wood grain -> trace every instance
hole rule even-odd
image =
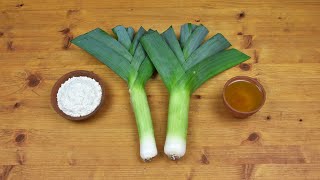
[[[200,0],[196,1],[151,1],[139,0],[135,1],[121,0],[116,1],[54,0],[46,2],[35,0],[24,1],[18,0],[0,1],[0,155],[0,179],[173,179],[320,179],[320,42],[320,2],[316,0],[253,1],[237,2]],[[108,68],[80,49],[70,44],[69,40],[98,26],[111,33],[111,28],[119,24],[138,28],[142,26],[162,31],[171,25],[178,31],[180,25],[187,22],[202,23],[210,29],[210,36],[218,32],[222,33],[234,46],[252,57],[244,66],[237,66],[211,79],[193,94],[190,105],[187,154],[182,160],[175,162],[168,160],[163,153],[165,137],[168,102],[168,94],[158,75],[147,83],[147,92],[150,103],[159,154],[152,163],[143,163],[139,158],[138,136],[126,84]],[[68,72],[80,69],[93,71],[101,77],[106,84],[106,102],[101,111],[93,118],[87,121],[78,123],[65,120],[55,113],[50,104],[50,91],[57,79]],[[233,119],[222,104],[221,91],[224,84],[228,79],[237,75],[245,75],[255,77],[264,85],[267,93],[267,102],[260,112],[245,120]]]

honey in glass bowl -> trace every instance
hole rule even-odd
[[[232,113],[235,117],[242,118],[248,117],[258,111],[263,105],[265,101],[265,92],[262,86],[256,79],[245,76],[238,76],[229,80],[226,84],[224,88],[223,95],[224,102],[226,106]]]

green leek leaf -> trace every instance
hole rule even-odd
[[[121,77],[123,79],[128,82],[128,79],[131,69],[130,61],[127,60],[111,47],[107,46],[104,42],[109,40],[109,35],[107,35],[103,32],[99,30],[100,31],[92,31],[86,34],[80,36],[72,40],[72,44],[73,43],[85,50],[92,55],[105,64]],[[99,37],[95,36],[98,32],[102,33],[105,35]]]
[[[131,64],[136,71],[138,71],[141,64],[145,59],[146,58],[146,54],[141,44],[142,43],[139,43],[135,51],[134,56],[134,57]]]
[[[225,39],[223,35],[219,33],[217,34],[205,42],[204,44],[194,51],[186,61],[187,61],[184,65],[185,69],[188,69],[205,59],[221,51],[230,47],[231,45],[227,39]]]
[[[186,71],[186,73],[180,80],[177,85],[178,86],[187,86],[187,89],[190,89],[191,93],[193,92],[205,82],[212,77],[244,61],[245,61],[250,58],[250,57],[239,51],[235,49],[231,49],[229,50],[225,50],[207,58]]]
[[[175,33],[172,27],[172,26],[164,32],[163,31],[162,35],[167,43],[174,53],[180,62],[182,66],[185,62],[184,56],[180,46],[179,41],[178,41]]]
[[[131,43],[131,39],[125,27],[121,26],[116,26],[116,27],[112,29],[112,30],[117,37],[119,42],[128,50],[129,50]]]
[[[142,27],[140,27],[138,31],[134,37],[133,42],[132,40],[131,46],[129,50],[129,51],[132,55],[134,54],[137,47],[140,41],[140,39],[146,32],[146,30]]]
[[[125,58],[129,61],[131,61],[132,57],[132,56],[122,44],[120,43],[106,32],[99,28],[97,28],[87,33],[80,36],[81,37],[91,38],[101,42],[106,46],[107,46],[112,49],[119,54]],[[71,42],[79,41],[82,38],[78,39],[76,39]],[[80,43],[82,42],[77,42]]]
[[[150,79],[154,72],[154,70],[155,70],[153,65],[152,64],[152,63],[148,57],[149,56],[146,56],[141,65],[138,71],[137,81],[138,81],[144,84]]]
[[[131,42],[133,40],[134,34],[134,29],[132,27],[128,27],[127,29],[126,27],[126,30],[129,36]]]
[[[190,23],[186,23],[188,24],[185,24],[181,26],[180,35],[180,40],[181,48],[183,49],[187,41],[194,30],[194,29],[198,26]]]
[[[196,28],[195,29],[190,36],[185,44],[185,46],[183,48],[183,53],[186,60],[193,52],[194,51],[200,46],[208,33],[208,29],[205,26],[201,25]]]
[[[184,73],[185,72],[179,61],[169,46],[158,32],[152,32],[147,34],[141,38],[141,43],[158,72],[161,74],[162,79],[169,90],[170,91],[175,84]]]

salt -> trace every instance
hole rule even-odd
[[[99,83],[95,80],[91,78],[83,76],[78,77],[74,77],[70,78],[65,82],[61,86],[58,91],[57,95],[57,99],[58,107],[66,114],[73,117],[79,117],[88,115],[94,111],[98,107],[101,102],[102,96],[102,89]]]

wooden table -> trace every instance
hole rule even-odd
[[[301,1],[293,0],[277,0],[260,3],[254,0],[243,2],[210,1],[204,0],[191,1],[187,0],[175,2],[170,1],[120,0],[113,2],[93,0],[88,1],[82,0],[73,1],[59,0],[44,2],[37,0],[2,0],[0,7],[0,179],[150,179],[310,179],[320,179],[320,11],[320,2],[316,0]],[[147,90],[151,108],[159,154],[152,163],[144,163],[139,158],[138,136],[133,113],[129,101],[128,91],[125,83],[108,68],[74,45],[70,45],[69,40],[96,27],[100,27],[111,33],[111,28],[119,24],[137,28],[141,27],[157,29],[161,32],[171,25],[179,31],[180,25],[187,22],[201,23],[207,26],[211,36],[219,32],[225,35],[234,46],[252,57],[245,65],[232,68],[210,80],[194,93],[191,99],[187,153],[181,161],[174,162],[165,157],[163,147],[165,139],[168,102],[168,94],[158,75],[147,83]],[[107,102],[96,116],[90,120],[82,122],[72,122],[62,118],[54,112],[50,104],[50,92],[53,85],[63,74],[76,69],[90,70],[101,76],[106,84]],[[239,75],[255,77],[264,85],[267,92],[267,102],[260,112],[245,120],[238,120],[231,117],[222,103],[221,93],[224,83],[230,78]]]

